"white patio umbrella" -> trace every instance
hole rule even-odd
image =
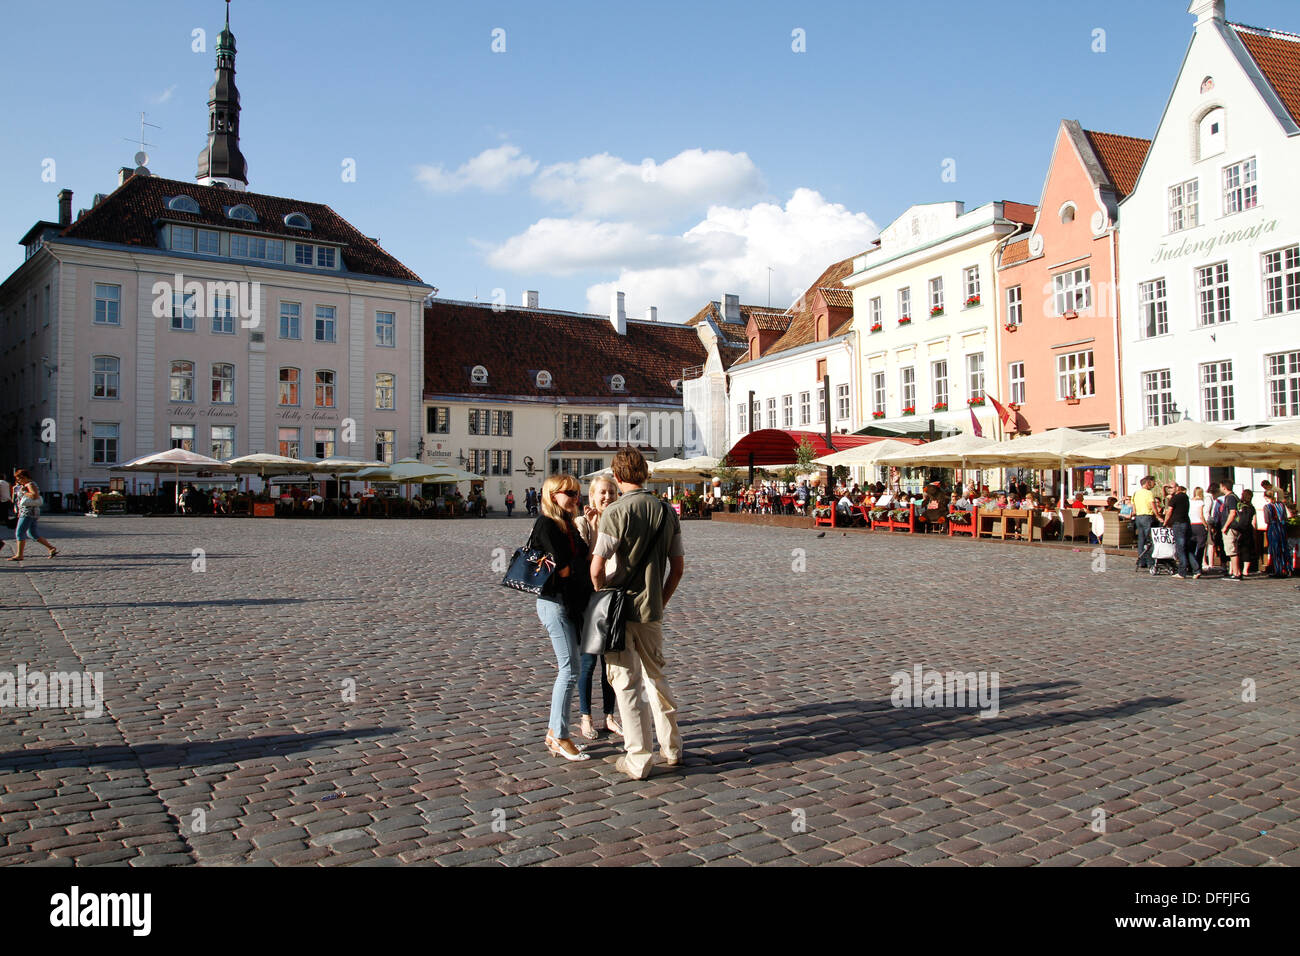
[[[606,466],[605,468],[585,474],[579,477],[579,481],[589,482],[598,478],[606,477],[613,478],[612,468]]]
[[[1237,438],[1239,433],[1219,426],[1187,420],[1145,429],[1080,447],[1066,457],[1072,461],[1090,462],[1097,461],[1170,466],[1185,465],[1185,485],[1190,486],[1190,468],[1192,464],[1212,466],[1246,464],[1244,455],[1212,447],[1216,442]]]
[[[310,472],[313,466],[311,461],[268,453],[255,453],[227,460],[224,464],[234,474],[257,475],[261,477]]]
[[[433,465],[435,471],[433,477],[426,478],[425,481],[443,483],[457,483],[467,481],[485,481],[485,476],[476,474],[461,468],[445,465]]]
[[[848,467],[876,465],[884,456],[903,453],[924,447],[893,439],[886,439],[881,441],[857,446],[814,459],[815,463],[833,468],[840,465]]]
[[[365,468],[376,467],[383,467],[384,463],[376,460],[366,460],[335,456],[311,462],[312,472],[325,473],[336,475],[358,471]]]
[[[1251,466],[1272,467],[1281,467],[1288,464],[1294,466],[1296,478],[1300,480],[1300,422],[1290,422],[1256,429],[1248,432],[1236,432],[1233,438],[1215,441],[1210,448],[1241,454]]]
[[[1058,428],[1024,437],[998,442],[970,456],[968,460],[975,467],[1003,467],[1013,464],[1036,469],[1060,468],[1062,474],[1061,489],[1061,508],[1065,506],[1066,483],[1064,479],[1066,472],[1066,460],[1073,451],[1097,443],[1097,435],[1068,428]]]
[[[165,451],[146,455],[116,466],[112,466],[111,470],[150,472],[160,475],[163,471],[174,469],[177,485],[182,471],[189,473],[203,471],[229,471],[225,462],[194,452],[178,448],[174,448]],[[176,501],[176,513],[179,513],[179,501]]]

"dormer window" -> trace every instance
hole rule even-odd
[[[536,386],[539,388],[548,388],[552,387],[552,377],[550,372],[546,370],[537,371],[536,378]]]
[[[307,216],[300,212],[295,211],[284,216],[283,221],[287,227],[306,230],[312,229],[311,223]]]
[[[229,219],[255,223],[258,222],[258,217],[254,210],[246,204],[242,203],[231,207],[226,210],[226,215]]]
[[[1198,123],[1197,159],[1204,159],[1223,153],[1225,149],[1224,122],[1225,118],[1225,110],[1221,107],[1210,110]]]
[[[170,198],[167,202],[167,208],[174,211],[193,214],[200,214],[200,207],[195,199],[187,195],[179,195]]]
[[[610,384],[611,391],[616,392],[622,392],[626,390],[625,379],[622,375],[615,374],[611,377]]]
[[[484,385],[488,383],[488,372],[485,367],[478,365],[471,370],[471,382],[474,384]]]
[[[1060,208],[1059,213],[1060,220],[1062,224],[1072,223],[1075,219],[1076,213],[1076,205],[1072,202],[1067,202]]]

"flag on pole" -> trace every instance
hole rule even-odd
[[[969,408],[971,418],[972,420],[973,432],[976,437],[983,437],[982,429],[975,415],[973,407]]]
[[[1011,417],[1011,411],[997,401],[997,399],[988,394],[988,398],[996,410],[1004,426],[1008,423]]]

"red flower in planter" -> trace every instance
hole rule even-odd
[[[968,400],[968,405],[973,406],[985,406],[985,397],[978,397],[976,398],[972,398]]]
[[[907,406],[902,409],[903,415],[914,415],[916,411],[915,406]]]
[[[881,411],[874,411],[872,414],[873,419],[881,419],[885,418],[885,412]]]
[[[910,316],[903,316],[898,319],[898,324],[899,326],[910,324],[911,320]]]
[[[1005,331],[1009,333],[1013,333],[1017,331],[1019,326],[1014,323],[1007,323],[1004,327]]]
[[[979,305],[981,300],[979,295],[974,295],[967,298],[964,304],[968,307],[971,307]]]
[[[870,328],[870,332],[874,333],[882,331],[882,327],[881,323],[875,323]]]
[[[947,411],[948,409],[948,404],[944,402],[934,403],[933,410],[934,412]]]
[[[934,306],[930,311],[930,316],[935,317],[943,314],[944,310],[942,306]]]

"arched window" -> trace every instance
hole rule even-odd
[[[487,384],[488,380],[488,372],[485,367],[478,365],[471,370],[471,382],[474,384]]]
[[[537,371],[536,378],[536,386],[539,388],[550,388],[552,385],[552,377],[550,372],[546,370]]]
[[[297,406],[301,403],[299,397],[300,377],[300,369],[292,367],[280,367],[279,372],[279,392],[278,405],[283,406]]]
[[[335,372],[331,370],[316,370],[315,375],[315,405],[319,408],[335,408]]]
[[[171,402],[193,403],[194,399],[194,363],[186,360],[177,360],[170,363],[170,373],[169,382]]]
[[[1077,209],[1073,202],[1067,202],[1061,206],[1059,213],[1059,217],[1062,224],[1072,223],[1075,219]]]
[[[626,387],[624,376],[617,374],[611,377],[610,384],[611,390],[615,392],[624,392]]]
[[[1206,113],[1199,121],[1197,133],[1197,149],[1196,154],[1198,159],[1203,159],[1224,153],[1225,147],[1225,137],[1224,132],[1225,110],[1221,107],[1217,107]]]
[[[226,216],[231,219],[257,223],[258,219],[257,215],[253,209],[249,206],[243,203],[230,207],[226,212]]]
[[[200,207],[195,199],[187,195],[179,195],[173,197],[168,200],[167,205],[168,209],[175,211],[193,214],[200,214]]]
[[[120,398],[120,359],[113,356],[96,355],[94,361],[92,388],[92,397],[98,399],[111,399],[115,400]]]
[[[307,216],[300,212],[295,211],[285,215],[283,221],[286,226],[293,228],[308,230],[312,228],[311,223]]]

